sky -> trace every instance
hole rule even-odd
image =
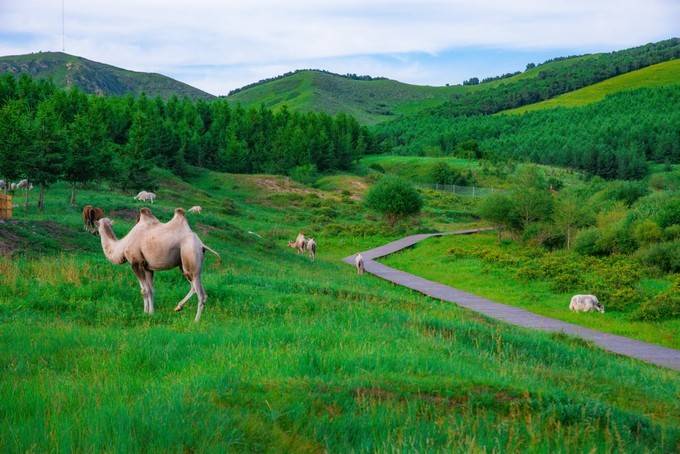
[[[432,85],[456,84],[471,77],[481,78],[525,69],[526,64],[560,56],[615,50],[680,36],[680,0],[430,0],[414,1],[392,0],[221,0],[64,0],[64,46],[67,53],[133,70],[163,73],[216,95],[258,80],[302,68],[319,68],[338,73],[353,73],[387,77],[409,83]],[[62,2],[58,0],[0,0],[0,55],[62,50]]]

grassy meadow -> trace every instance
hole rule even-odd
[[[162,220],[169,219],[175,206],[203,205],[204,214],[190,217],[190,223],[207,244],[221,253],[221,263],[209,255],[203,276],[208,298],[201,324],[193,324],[194,298],[179,315],[172,309],[189,287],[177,270],[156,273],[156,315],[144,316],[137,282],[127,265],[115,266],[105,260],[96,237],[83,231],[79,210],[86,202],[102,207],[115,220],[114,229],[120,237],[131,227],[137,207],[131,196],[104,187],[80,190],[77,207],[68,206],[68,187],[60,183],[49,189],[45,213],[16,208],[14,221],[0,225],[0,325],[0,450],[6,452],[85,451],[168,452],[249,452],[540,451],[544,452],[621,451],[676,452],[680,447],[680,374],[613,355],[575,339],[513,328],[367,276],[358,277],[339,258],[415,231],[463,225],[441,213],[441,195],[428,194],[423,218],[390,229],[353,199],[347,177],[330,179],[322,189],[303,186],[277,176],[243,176],[204,172],[183,181],[164,173],[153,212]],[[285,245],[300,229],[318,239],[318,260],[312,263]]]
[[[605,314],[595,313],[572,313],[568,308],[571,296],[575,294],[591,293],[588,288],[574,288],[566,293],[556,290],[550,281],[523,276],[521,266],[510,266],[498,262],[496,254],[491,254],[487,251],[500,251],[509,256],[523,248],[515,244],[498,245],[496,233],[489,233],[471,236],[432,238],[409,249],[390,256],[382,260],[387,265],[500,302],[523,308],[536,313],[599,330],[680,349],[680,320],[676,319],[654,322],[632,320],[628,312],[608,309]],[[662,278],[645,277],[636,284],[639,289],[651,295],[657,294],[669,288],[672,283]],[[578,257],[562,255],[563,260],[574,259]]]

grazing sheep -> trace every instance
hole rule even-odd
[[[305,249],[309,254],[312,261],[316,260],[315,259],[317,244],[313,238],[310,238],[306,240],[305,245]]]
[[[297,250],[298,254],[303,254],[305,250],[307,240],[302,232],[300,232],[297,236],[295,240],[296,241],[290,241],[288,242],[288,246]]]
[[[4,180],[0,179],[0,189],[5,189],[6,184]]]
[[[201,214],[202,212],[202,207],[200,206],[193,206],[187,211],[190,213]]]
[[[140,191],[134,198],[135,200],[142,201],[144,202],[149,201],[153,204],[155,200],[156,196],[156,194],[155,193],[144,191]]]
[[[16,185],[16,189],[27,189],[31,190],[33,187],[33,185],[29,183],[27,179],[21,179]]]
[[[363,257],[360,253],[355,256],[355,265],[357,270],[357,274],[361,275],[364,274],[365,270],[364,261]]]
[[[9,186],[10,191],[15,192],[17,188],[17,184],[15,183],[10,183],[10,188]]]
[[[596,296],[592,295],[576,295],[571,298],[571,301],[569,307],[570,311],[583,312],[588,312],[597,311],[601,313],[605,313],[604,307],[598,300]]]

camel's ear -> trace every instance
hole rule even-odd
[[[182,208],[176,208],[175,210],[175,214],[182,216],[185,216],[185,210]]]

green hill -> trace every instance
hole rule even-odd
[[[541,102],[501,112],[514,114],[557,107],[576,107],[602,100],[605,96],[625,90],[631,90],[639,88],[680,84],[680,58],[654,65],[635,71],[608,79],[598,83]]]
[[[364,124],[374,124],[406,117],[408,123],[422,114],[449,118],[462,115],[489,114],[537,102],[579,89],[612,77],[680,57],[680,39],[674,38],[659,42],[613,52],[554,58],[521,73],[471,85],[460,85],[439,87],[413,85],[383,78],[374,79],[340,75],[318,70],[301,70],[249,85],[231,94],[226,98],[250,106],[263,104],[268,107],[276,109],[286,105],[292,110],[319,111],[334,114],[342,112],[351,114]]]
[[[150,96],[159,96],[165,98],[176,95],[181,97],[185,96],[194,99],[210,99],[214,96],[189,85],[160,74],[131,71],[60,52],[40,52],[23,55],[0,57],[0,73],[26,74],[39,79],[52,79],[58,87],[71,87],[75,86],[87,93],[107,95],[120,95],[145,93]]]
[[[372,124],[389,119],[396,115],[436,105],[446,101],[453,92],[460,91],[463,87],[439,87],[412,85],[388,79],[361,80],[317,70],[301,70],[288,75],[250,86],[230,95],[227,99],[248,106],[263,104],[267,107],[277,109],[285,105],[292,110],[311,111],[320,111],[332,114],[343,112],[352,115],[363,124]]]

